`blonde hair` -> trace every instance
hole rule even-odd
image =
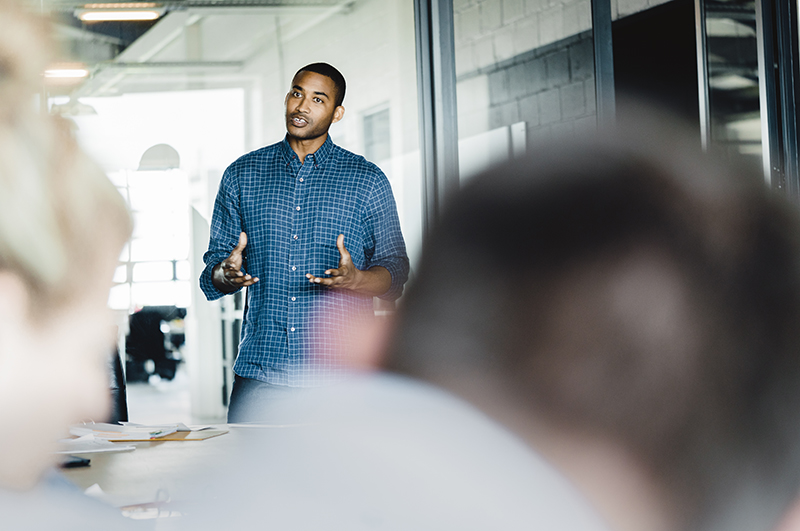
[[[64,121],[35,109],[35,95],[41,89],[42,75],[49,58],[49,38],[46,24],[9,0],[0,0],[0,271],[12,271],[24,281],[38,308],[53,308],[70,299],[95,278],[97,259],[118,250],[131,233],[131,220],[123,199],[101,170],[80,149]]]

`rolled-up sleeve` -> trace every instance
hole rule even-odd
[[[373,245],[372,255],[367,257],[369,267],[381,266],[388,270],[391,275],[392,281],[389,290],[378,298],[386,300],[395,300],[401,296],[409,273],[409,262],[399,220],[395,201],[389,181],[381,171],[375,165],[375,171],[379,174],[366,205],[364,221],[365,232]]]
[[[227,258],[238,242],[239,236],[243,229],[239,207],[239,188],[235,169],[233,165],[224,172],[215,202],[210,229],[210,235],[208,249],[204,255],[203,260],[206,266],[200,276],[200,286],[208,301],[216,300],[227,294],[214,287],[212,280],[213,268]]]

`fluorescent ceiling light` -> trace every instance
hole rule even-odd
[[[83,5],[83,9],[131,9],[154,8],[160,8],[159,4],[152,2],[131,2],[127,3],[113,2],[111,3],[92,3]]]
[[[86,77],[90,74],[87,68],[52,68],[45,71],[45,78],[70,79],[77,79]]]
[[[155,3],[136,2],[134,3],[116,3],[94,4],[86,4],[82,8],[75,11],[75,15],[83,21],[88,22],[111,21],[145,21],[158,19],[164,13],[164,8]]]
[[[87,11],[79,14],[79,18],[86,22],[111,21],[143,21],[154,20],[160,17],[160,13],[153,11],[124,11],[121,10],[117,11]]]

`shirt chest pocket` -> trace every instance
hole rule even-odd
[[[352,214],[329,212],[322,211],[315,217],[313,225],[313,241],[322,251],[335,257],[335,263],[338,263],[339,253],[336,245],[338,236],[344,233],[344,243],[345,247],[351,255],[355,266],[360,269],[364,267],[365,263],[363,229]]]

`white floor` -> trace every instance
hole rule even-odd
[[[184,365],[180,364],[174,380],[161,380],[156,376],[151,378],[151,383],[132,383],[127,386],[127,396],[129,421],[142,424],[161,424],[181,422],[188,425],[195,424],[217,424],[226,422],[224,418],[214,419],[200,419],[192,417],[189,378]]]

